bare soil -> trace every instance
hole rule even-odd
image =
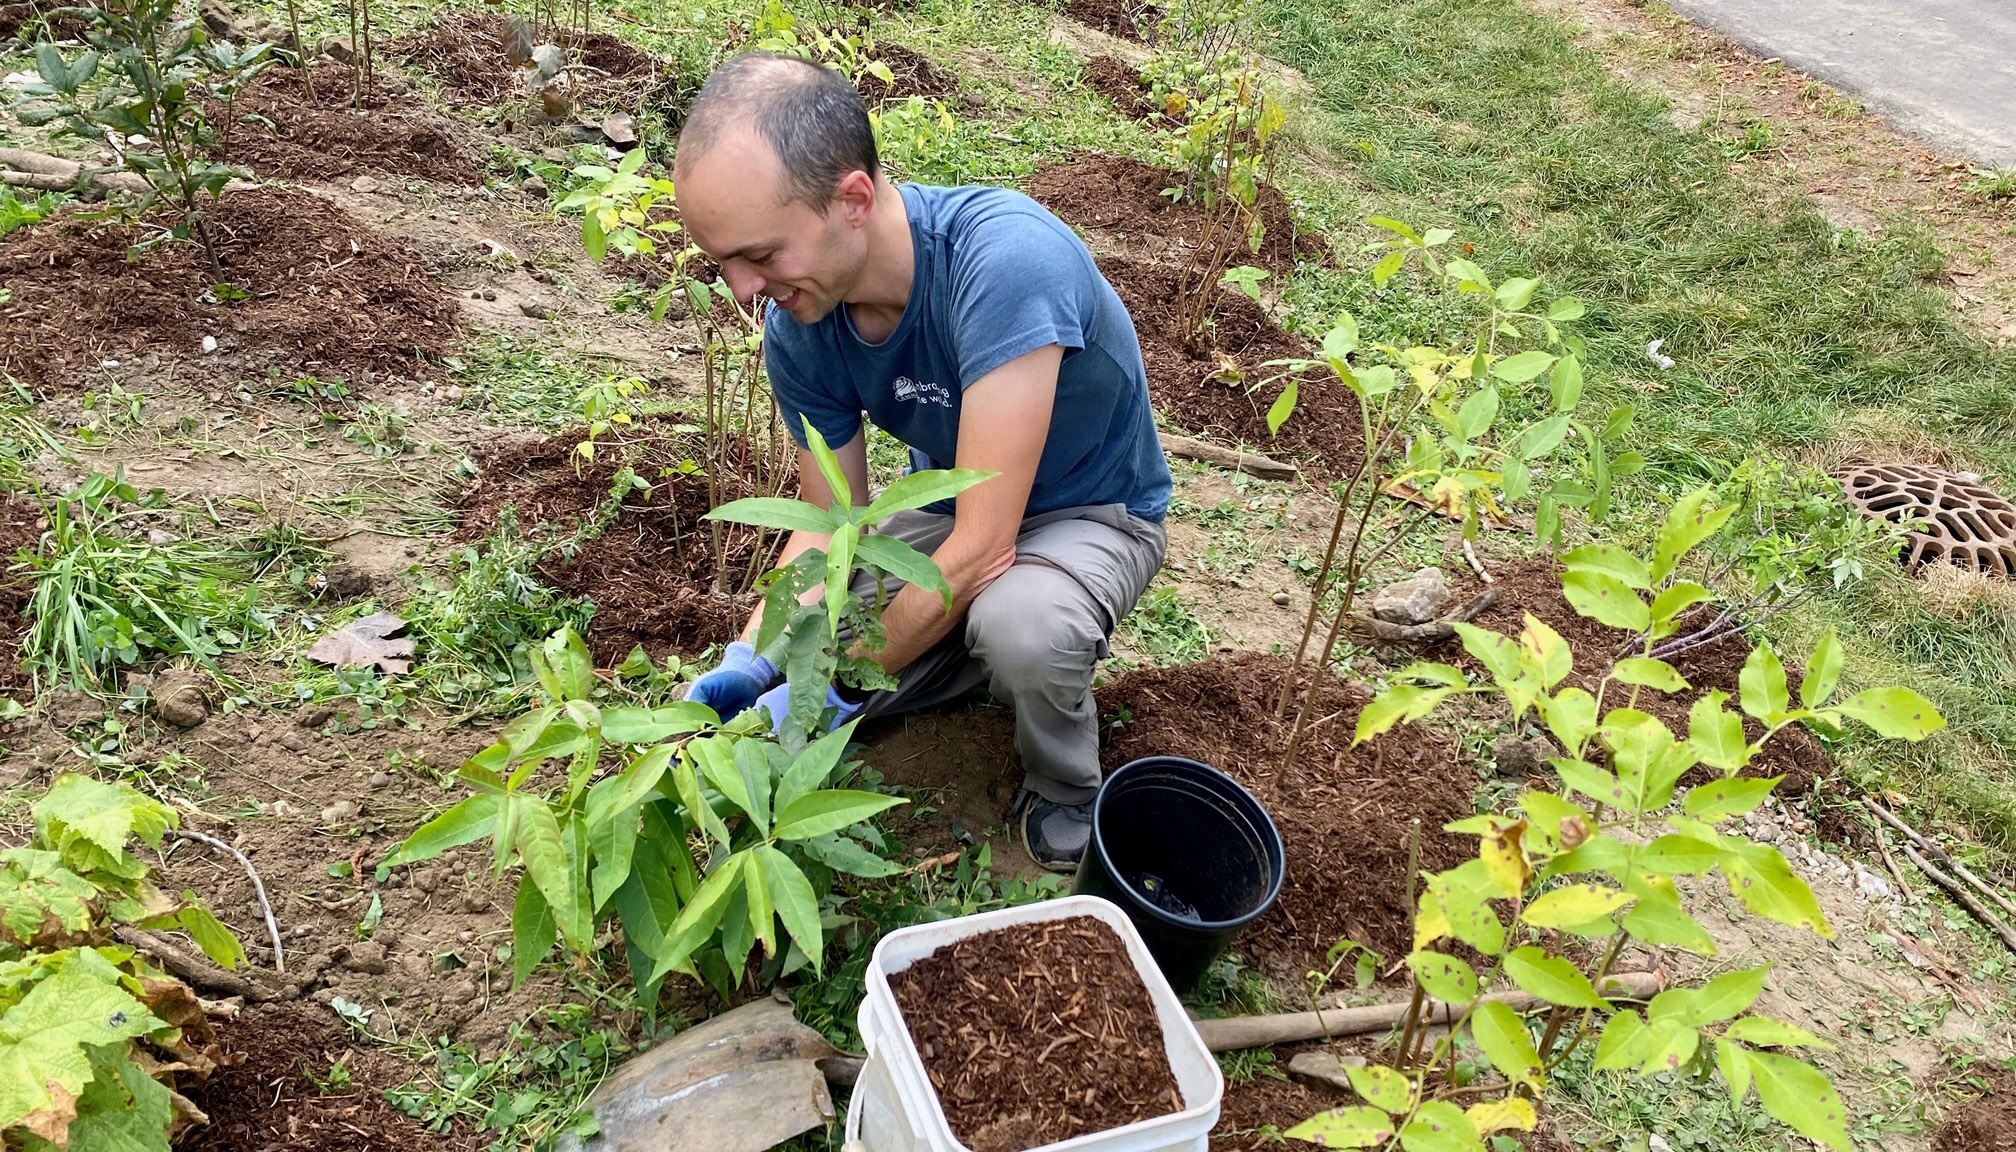
[[[1183,1104],[1152,1002],[1116,931],[1094,918],[1072,918],[989,931],[945,946],[890,977],[890,986],[955,1136],[976,1152],[1019,1152],[1181,1111]]]
[[[504,49],[509,18],[501,14],[459,13],[442,16],[432,29],[397,39],[387,46],[388,53],[435,77],[452,95],[492,106],[523,90]],[[564,31],[555,42],[590,71],[580,75],[582,83],[573,90],[579,103],[598,104],[650,89],[671,75],[668,63],[608,33]]]
[[[381,376],[416,377],[432,372],[426,361],[444,355],[460,335],[456,306],[433,281],[426,257],[375,232],[315,195],[280,187],[227,192],[211,221],[226,283],[250,298],[221,301],[211,289],[215,278],[199,244],[170,243],[137,262],[126,259],[130,246],[159,235],[155,225],[92,223],[75,210],[14,234],[0,254],[0,276],[14,293],[0,314],[0,372],[12,373],[30,386],[59,391],[80,387],[104,360],[174,352],[190,367],[238,380],[272,371],[365,383]],[[215,356],[202,351],[206,334],[218,342]]]
[[[0,4],[0,41],[12,41],[22,38],[24,30],[38,34],[46,27],[48,34],[45,38],[53,40],[80,39],[87,25],[85,21],[72,16],[57,16],[50,18],[59,9],[86,6],[71,0],[32,0],[22,3]]]
[[[308,97],[308,75],[296,69],[271,68],[236,100],[223,159],[247,166],[260,176],[302,180],[330,180],[371,172],[414,176],[463,186],[481,184],[483,171],[442,128],[441,119],[404,85],[384,76],[361,110],[350,106],[353,72],[345,66],[324,63],[313,70],[314,100]]]
[[[1126,157],[1097,153],[1037,171],[1028,181],[1029,194],[1071,225],[1129,235],[1159,238],[1180,253],[1174,261],[1181,264],[1206,235],[1207,212],[1193,199],[1173,200],[1162,191],[1185,184],[1183,173]],[[1258,252],[1240,252],[1234,263],[1254,264],[1283,279],[1293,272],[1297,260],[1322,261],[1330,256],[1328,245],[1319,233],[1299,231],[1292,204],[1278,188],[1263,183],[1254,207],[1265,229]],[[1129,74],[1139,78],[1125,63],[1113,61]]]
[[[1275,436],[1269,432],[1265,415],[1279,394],[1283,369],[1264,367],[1275,360],[1313,357],[1311,344],[1283,330],[1261,306],[1244,295],[1220,290],[1209,348],[1191,349],[1179,334],[1178,302],[1182,291],[1183,273],[1167,266],[1122,259],[1106,259],[1099,265],[1129,310],[1139,337],[1155,405],[1181,428],[1193,434],[1251,446],[1268,455],[1296,461],[1320,477],[1338,476],[1356,467],[1363,453],[1355,396],[1328,371],[1308,375],[1301,384],[1298,410]]]
[[[911,96],[942,100],[956,95],[959,89],[958,77],[913,49],[896,42],[876,41],[873,57],[891,69],[892,79],[886,83],[877,77],[864,74],[858,86],[862,96],[871,106],[878,102],[907,100]]]
[[[33,593],[33,578],[14,567],[18,554],[35,551],[47,525],[42,507],[30,497],[8,497],[0,500],[0,696],[20,698],[31,688],[32,680],[20,663],[20,649],[28,627],[25,611]]]
[[[1932,1152],[2016,1152],[2016,1077],[2004,1073],[1993,1078],[1986,1093],[1951,1116],[1933,1136]]]
[[[606,439],[593,462],[579,461],[574,448],[587,435],[583,429],[505,452],[487,462],[480,477],[458,496],[459,538],[473,540],[496,528],[505,508],[515,508],[519,531],[530,534],[545,526],[567,535],[592,522],[607,499],[619,468],[630,467],[655,487],[648,497],[633,493],[625,499],[613,521],[591,538],[551,555],[539,568],[540,579],[566,595],[589,597],[598,606],[586,638],[599,664],[614,664],[640,643],[655,660],[670,652],[687,657],[734,638],[754,604],[754,597],[716,592],[710,523],[701,519],[716,503],[704,476],[662,475],[699,452],[697,440],[652,430],[627,442]],[[731,573],[737,579],[751,566],[756,540],[750,531],[723,525]],[[719,498],[722,502],[757,493],[731,476]]]
[[[227,1051],[243,1062],[220,1070],[187,1094],[210,1116],[210,1122],[187,1131],[175,1144],[185,1152],[375,1152],[388,1147],[439,1149],[443,1152],[475,1152],[487,1143],[471,1132],[434,1133],[387,1102],[383,1093],[412,1078],[410,1063],[379,1048],[354,1044],[330,1016],[297,1006],[252,1010],[218,1027]],[[339,1061],[349,1073],[348,1085],[322,1087]]]
[[[1145,121],[1157,115],[1160,111],[1149,96],[1150,89],[1135,66],[1111,54],[1098,54],[1088,58],[1084,81],[1086,86],[1107,97],[1124,114],[1137,121]]]
[[[1354,939],[1393,957],[1408,951],[1407,860],[1411,822],[1421,823],[1421,868],[1424,873],[1456,866],[1473,851],[1462,839],[1441,832],[1442,825],[1473,813],[1474,776],[1447,741],[1418,727],[1352,747],[1357,714],[1371,698],[1362,686],[1333,679],[1322,688],[1293,770],[1284,776],[1280,769],[1288,736],[1287,724],[1274,721],[1274,703],[1288,673],[1287,658],[1243,652],[1178,667],[1138,670],[1122,675],[1096,693],[1100,715],[1111,727],[1100,758],[1108,771],[1147,755],[1176,755],[1195,759],[1226,772],[1252,791],[1280,829],[1287,853],[1287,877],[1278,903],[1234,944],[1271,974],[1293,985],[1340,939]]]
[[[1068,0],[1064,5],[1065,13],[1083,24],[1123,39],[1140,43],[1148,42],[1143,30],[1152,30],[1161,16],[1161,7],[1153,4],[1134,3],[1129,0]]]

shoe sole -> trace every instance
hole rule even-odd
[[[1019,829],[1025,852],[1039,868],[1059,875],[1074,875],[1081,865],[1079,860],[1058,861],[1047,860],[1038,855],[1033,849],[1028,825],[1034,804],[1024,805],[1019,823]]]

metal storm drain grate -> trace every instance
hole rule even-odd
[[[1879,464],[1854,467],[1840,475],[1849,500],[1868,517],[1910,527],[1906,534],[1905,568],[1915,573],[1926,562],[1937,561],[2001,577],[2016,578],[2016,503],[1980,484],[1978,477],[1920,465]]]

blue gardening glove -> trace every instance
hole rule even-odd
[[[779,673],[772,661],[757,655],[751,643],[738,641],[728,645],[718,666],[693,682],[686,695],[685,700],[710,706],[722,719],[728,719],[754,705],[764,690],[777,680]]]
[[[790,713],[790,685],[787,681],[769,690],[756,699],[754,707],[768,710],[772,732],[780,730]],[[829,732],[848,721],[865,707],[865,703],[850,703],[841,698],[836,689],[830,685],[826,694],[826,704],[835,710],[834,718],[816,736]]]

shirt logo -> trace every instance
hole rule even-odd
[[[906,376],[897,376],[893,386],[894,399],[923,404],[934,404],[948,408],[953,407],[950,395],[945,387],[934,382],[921,383]]]

